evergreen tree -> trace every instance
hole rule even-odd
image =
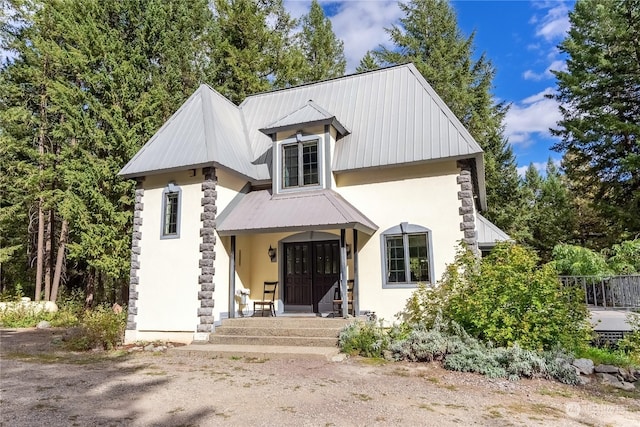
[[[300,71],[304,66],[304,58],[301,51],[294,43],[290,35],[296,23],[285,10],[281,0],[214,0],[214,29],[215,43],[211,53],[211,64],[220,64],[211,75],[210,80],[215,89],[237,104],[251,94],[269,90],[272,86],[281,87],[301,82]]]
[[[458,28],[455,14],[447,0],[411,0],[407,3],[401,3],[400,7],[405,16],[400,19],[400,25],[393,25],[388,31],[393,45],[392,49],[383,47],[373,52],[374,58],[381,64],[413,63],[485,151],[487,194],[489,209],[486,216],[497,225],[515,237],[526,234],[526,225],[520,221],[523,197],[519,184],[514,154],[503,136],[502,121],[507,109],[506,105],[494,103],[491,92],[495,69],[483,54],[474,62],[473,34],[465,38]]]
[[[371,51],[367,51],[365,55],[361,60],[356,70],[358,73],[363,72],[375,70],[380,67],[376,60],[374,55]]]
[[[346,61],[344,54],[343,42],[337,38],[333,31],[331,21],[326,17],[322,8],[317,0],[313,0],[308,14],[302,17],[302,29],[300,35],[301,48],[305,58],[306,66],[304,67],[303,80],[306,82],[318,81],[341,76],[345,73]]]
[[[546,173],[543,178],[531,164],[525,175],[525,187],[528,194],[530,218],[530,235],[525,241],[538,250],[541,258],[544,262],[551,261],[553,248],[559,243],[573,243],[576,229],[576,219],[573,199],[567,185],[565,177],[550,158],[546,166]]]
[[[568,176],[581,194],[592,195],[593,204],[603,218],[613,219],[608,238],[614,241],[640,234],[640,140],[640,99],[637,94],[640,83],[640,41],[637,36],[640,32],[640,0],[579,0],[570,14],[571,28],[566,39],[559,46],[561,51],[568,54],[567,71],[555,72],[559,89],[556,98],[561,104],[562,119],[554,133],[563,139],[553,147],[564,154],[563,165]]]
[[[99,298],[125,300],[129,267],[133,184],[116,176],[119,170],[200,83],[210,69],[208,58],[213,36],[211,13],[206,1],[116,0],[83,0],[79,1],[16,2],[14,7],[24,19],[7,28],[5,39],[16,57],[2,66],[0,126],[0,135],[10,142],[11,156],[3,159],[3,169],[10,171],[28,168],[36,172],[22,182],[17,171],[9,177],[14,187],[27,189],[24,202],[13,197],[10,207],[30,216],[38,229],[45,225],[44,252],[44,291],[53,300],[63,272],[66,248],[90,296],[97,290]],[[33,215],[38,206],[44,206],[43,215]],[[34,240],[28,234],[21,236],[23,243]]]

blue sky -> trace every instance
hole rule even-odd
[[[531,163],[542,169],[550,157],[559,162],[561,155],[549,149],[555,140],[548,131],[560,118],[557,102],[544,96],[555,91],[555,79],[549,70],[562,70],[566,65],[556,46],[564,38],[569,27],[568,13],[573,7],[574,1],[550,0],[541,1],[519,0],[453,0],[452,4],[458,16],[458,25],[466,36],[475,30],[475,45],[477,54],[484,52],[497,69],[493,93],[497,99],[512,104],[505,122],[507,136],[514,149],[521,173]],[[395,0],[357,0],[333,1],[319,0],[333,24],[334,31],[344,42],[348,72],[353,72],[365,52],[381,44],[388,45],[388,37],[384,30],[403,16]],[[294,18],[308,12],[310,0],[285,0],[285,5]]]

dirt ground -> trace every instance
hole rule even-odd
[[[261,360],[242,358],[190,358],[170,353],[96,353],[80,354],[61,351],[59,344],[63,330],[0,330],[0,425],[5,426],[286,426],[365,426],[532,425],[587,425],[640,426],[640,395],[592,387],[572,387],[545,380],[493,380],[477,375],[446,371],[436,364],[398,363],[375,363],[368,359],[349,358],[341,362],[328,362],[315,360]]]

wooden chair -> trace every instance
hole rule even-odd
[[[342,308],[343,300],[341,294],[341,287],[339,283],[334,291],[333,308],[334,312],[334,316],[338,317],[342,315]],[[347,312],[355,316],[354,306],[353,301],[353,297],[354,281],[355,280],[351,279],[347,281]]]
[[[261,315],[264,317],[265,307],[268,307],[270,315],[276,317],[275,306],[275,298],[278,281],[265,281],[263,289],[263,296],[262,300],[254,301],[253,304],[254,317],[255,315],[257,306],[261,306]]]

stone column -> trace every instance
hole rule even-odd
[[[197,327],[197,333],[207,334],[214,331],[214,318],[213,314],[214,302],[213,294],[215,289],[214,280],[215,270],[214,266],[216,237],[215,232],[215,222],[217,210],[216,204],[217,194],[216,190],[217,180],[214,168],[203,168],[204,180],[201,187],[203,194],[201,201],[202,210],[201,217],[202,225],[200,231],[200,235],[202,239],[200,246],[201,259],[199,261],[200,272],[199,279],[200,289],[198,293],[198,298],[200,302],[200,306],[197,313],[199,320]],[[208,336],[204,336],[198,335],[196,340],[207,340]]]
[[[126,330],[136,331],[136,325],[137,306],[138,294],[137,287],[139,283],[138,271],[140,268],[139,256],[141,253],[141,248],[140,244],[142,236],[141,232],[142,220],[143,202],[144,190],[142,186],[143,179],[138,179],[136,184],[134,212],[131,251],[130,283],[129,288],[128,316]]]
[[[458,210],[462,220],[460,223],[460,230],[464,232],[463,242],[467,244],[473,251],[477,251],[477,236],[475,228],[475,220],[473,186],[471,168],[467,163],[459,162],[458,166],[461,168],[460,174],[457,178],[457,182],[460,186],[460,190],[458,193],[458,198],[461,202],[461,206]]]

